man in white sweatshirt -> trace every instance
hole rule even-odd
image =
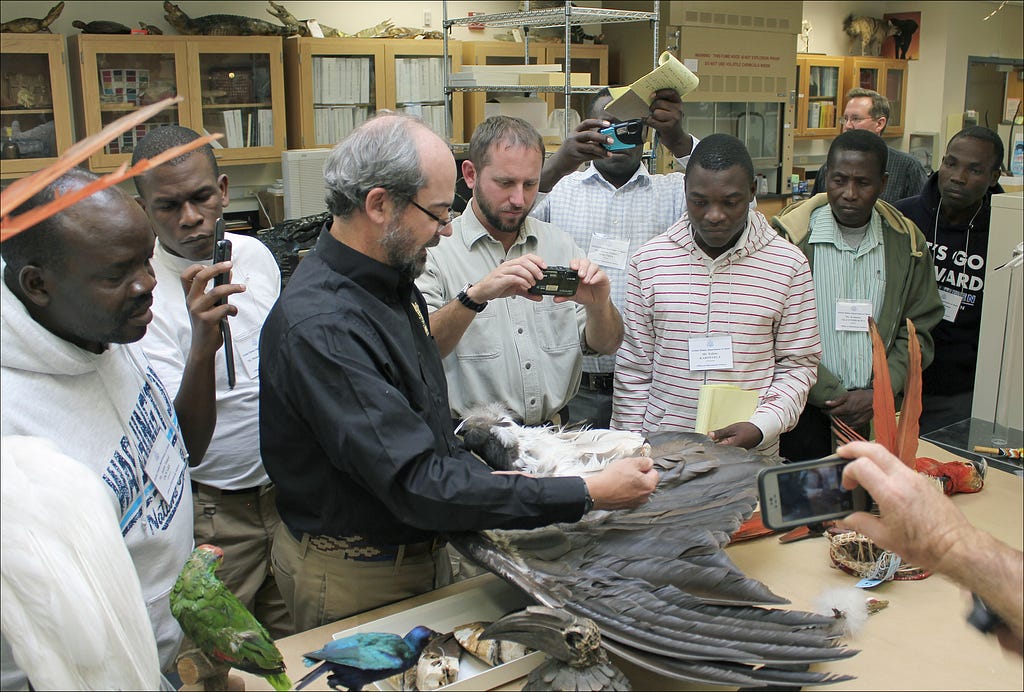
[[[227,233],[232,246],[232,279],[245,286],[245,291],[230,298],[238,313],[230,318],[235,384],[229,387],[224,351],[218,354],[214,369],[192,384],[182,378],[194,333],[179,275],[195,263],[212,264],[215,226],[229,200],[227,175],[220,171],[209,144],[154,168],[133,180],[157,238],[152,264],[158,283],[154,293],[154,319],[140,345],[169,391],[192,408],[215,401],[217,426],[203,461],[191,470],[195,544],[217,544],[226,555],[218,576],[276,638],[292,634],[293,625],[270,566],[271,541],[280,520],[275,504],[277,495],[263,467],[259,444],[259,336],[264,322],[280,293],[280,271],[270,251],[255,237]],[[200,137],[185,127],[167,126],[152,130],[135,148],[133,160],[151,157]]]
[[[175,403],[141,351],[130,344],[142,338],[152,317],[154,278],[150,263],[154,242],[144,211],[118,188],[108,188],[0,244],[3,261],[0,320],[3,348],[0,354],[0,434],[44,437],[53,440],[62,452],[94,470],[106,484],[142,588],[164,669],[170,671],[182,634],[169,609],[168,593],[192,548],[191,491],[187,469],[190,452],[200,459],[208,443],[212,422],[176,413]],[[189,303],[198,323],[190,368],[211,367],[219,339],[217,324],[232,307],[216,305],[217,299],[238,291],[230,285],[205,292],[206,283],[224,267],[192,268]],[[55,181],[15,211],[15,216],[89,184],[96,176],[77,168]],[[3,661],[2,688],[24,687],[26,677],[8,660]],[[76,517],[75,507],[54,507],[73,521]],[[51,588],[62,588],[57,574]]]

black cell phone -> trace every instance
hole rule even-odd
[[[606,128],[601,129],[600,133],[613,138],[614,142],[602,144],[608,151],[615,151],[633,148],[643,143],[643,120],[639,119],[633,119],[624,122],[612,125]]]
[[[765,525],[771,529],[784,530],[828,520],[841,518],[853,512],[869,510],[871,499],[867,492],[859,486],[852,490],[845,490],[841,484],[843,469],[851,460],[832,455],[821,459],[764,468],[758,473],[758,484],[761,516]]]
[[[224,238],[225,231],[223,218],[219,218],[216,222],[214,235],[215,241],[213,257],[213,265],[231,259],[232,245],[230,240]],[[221,320],[220,328],[223,340],[223,346],[225,353],[228,385],[230,390],[234,388],[236,381],[236,376],[233,358],[233,348],[230,327],[226,318]],[[229,276],[228,272],[223,272],[214,276],[214,287],[227,283]],[[226,304],[226,298],[218,300],[218,305]]]
[[[571,296],[576,294],[580,279],[577,271],[563,266],[552,266],[543,270],[543,277],[532,287],[527,292],[536,295]]]

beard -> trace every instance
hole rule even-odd
[[[512,223],[504,223],[498,213],[485,198],[474,196],[478,207],[487,222],[495,229],[502,232],[518,234],[524,224],[529,210],[525,208],[518,219]]]
[[[387,264],[398,272],[401,279],[410,282],[423,273],[426,261],[426,246],[436,245],[436,241],[424,246],[417,247],[411,233],[402,227],[396,217],[390,221],[386,232],[380,242],[385,252]]]

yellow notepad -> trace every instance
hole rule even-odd
[[[674,88],[681,97],[695,90],[699,83],[698,77],[670,53],[666,50],[659,58],[659,66],[627,87],[614,87],[609,89],[614,99],[605,107],[607,111],[621,120],[646,117],[650,114],[649,109],[651,102],[649,98],[652,93],[663,88]]]
[[[695,427],[697,433],[704,434],[738,422],[747,421],[757,408],[758,394],[730,384],[704,384],[700,389]]]

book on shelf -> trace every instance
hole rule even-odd
[[[226,146],[229,148],[239,148],[244,147],[244,139],[242,123],[241,110],[237,109],[224,110],[223,112]]]
[[[698,397],[697,416],[694,430],[703,435],[738,422],[747,421],[757,408],[758,394],[731,384],[706,384],[701,386]]]
[[[257,109],[257,122],[258,140],[256,144],[259,146],[271,146],[274,144],[273,123],[273,111],[270,109]]]

